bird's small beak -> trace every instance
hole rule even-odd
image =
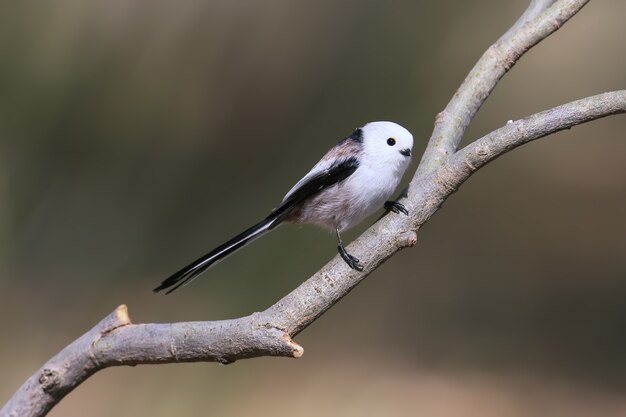
[[[411,156],[411,150],[408,148],[398,151],[404,156],[409,157]]]

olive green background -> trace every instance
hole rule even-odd
[[[415,135],[413,173],[436,117],[479,56],[524,11],[527,1],[258,1],[26,0],[0,2],[0,403],[49,358],[123,302],[135,322],[164,322],[232,318],[264,309],[303,281],[335,254],[335,237],[313,227],[284,226],[223,262],[188,287],[166,297],[150,290],[169,274],[265,216],[330,146],[369,120],[392,120],[407,126]],[[231,365],[187,364],[108,369],[90,378],[51,412],[50,416],[323,416],[533,416],[623,415],[626,411],[626,116],[613,116],[527,145],[494,162],[470,179],[419,233],[417,247],[399,253],[296,339],[306,350],[300,360],[266,358],[243,361]],[[467,132],[465,143],[512,120],[588,95],[624,88],[626,80],[624,1],[592,2],[560,30],[526,55],[498,86]],[[356,237],[366,223],[345,237]]]

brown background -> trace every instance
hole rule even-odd
[[[307,277],[336,253],[334,236],[310,227],[283,227],[224,262],[189,287],[166,297],[149,291],[167,275],[266,215],[326,150],[354,128],[370,120],[395,120],[415,134],[417,160],[432,129],[432,122],[480,54],[521,14],[527,1],[267,1],[26,1],[0,3],[0,404],[49,357],[123,302],[136,323],[229,318],[264,309]],[[471,178],[420,233],[417,247],[400,253],[297,339],[306,349],[302,360],[256,359],[228,366],[197,364],[110,369],[93,376],[60,404],[50,416],[261,416],[265,415],[524,416],[624,415],[626,411],[626,215],[626,117],[616,116],[564,132],[506,155]],[[578,98],[624,87],[626,80],[624,1],[594,2],[520,61],[487,102],[465,137],[471,140],[514,119]],[[353,239],[365,225],[346,236]]]

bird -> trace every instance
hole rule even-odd
[[[335,232],[337,237],[339,254],[349,267],[360,272],[364,269],[359,259],[347,252],[340,234],[359,223],[381,208],[389,212],[409,214],[402,203],[388,200],[399,184],[411,161],[413,136],[407,129],[396,123],[387,121],[378,121],[365,124],[340,141],[326,153],[312,169],[287,192],[282,201],[267,217],[167,278],[152,291],[157,292],[168,289],[167,294],[189,283],[210,267],[283,223],[314,224]]]

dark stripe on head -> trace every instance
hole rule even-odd
[[[363,132],[361,128],[357,128],[348,138],[353,140],[359,143],[362,143],[363,141]]]
[[[357,128],[351,135],[343,139],[337,144],[336,148],[342,149],[345,148],[347,149],[351,147],[353,151],[356,152],[362,147],[363,141],[363,132],[361,128]]]

